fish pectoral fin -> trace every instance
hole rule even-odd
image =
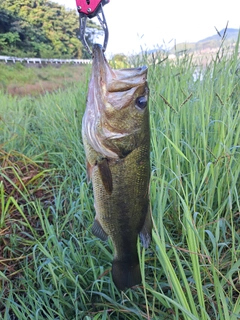
[[[104,159],[99,159],[101,160],[97,161],[97,165],[99,170],[100,176],[106,191],[107,191],[108,194],[111,194],[113,189],[113,184],[111,170],[110,170],[108,161],[105,157]]]
[[[86,165],[87,173],[87,182],[90,183],[92,176],[92,172],[93,166],[87,161]]]
[[[97,237],[104,241],[106,241],[108,239],[108,235],[107,234],[103,229],[100,223],[97,219],[95,219],[92,227],[92,233]]]
[[[146,216],[144,224],[141,231],[140,230],[140,234],[139,234],[141,242],[144,248],[148,248],[150,244],[152,237],[152,217],[150,209],[148,209],[148,212]]]

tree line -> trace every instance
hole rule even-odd
[[[36,1],[32,0],[0,0],[0,55],[5,55],[23,57],[56,58],[90,58],[77,37],[79,32],[79,20],[75,10],[66,9],[65,7],[48,0],[40,0]],[[99,36],[101,33],[100,27],[90,20],[87,26],[86,35],[87,42],[91,45],[94,36]]]

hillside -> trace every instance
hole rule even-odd
[[[179,43],[174,46],[171,50],[171,53],[178,51],[188,50],[190,52],[198,51],[202,50],[218,48],[221,44],[223,35],[224,35],[225,29],[222,29],[219,33],[220,33],[220,35],[216,33],[216,34],[203,39],[198,41],[199,42],[187,43]],[[230,28],[231,29],[227,29],[224,39],[224,44],[227,46],[231,46],[232,44],[237,42],[239,31],[238,29],[234,29]]]
[[[219,34],[216,34],[201,40],[196,43],[202,43],[210,41],[217,41],[217,42],[221,41],[220,34],[222,38],[223,37],[225,32],[225,29],[221,29],[223,30],[219,31]],[[239,31],[238,29],[228,28],[225,35],[226,36],[226,40],[231,41],[229,40],[236,41],[237,41]]]

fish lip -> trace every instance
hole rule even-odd
[[[92,67],[95,67],[94,63],[95,64],[101,62],[106,62],[106,59],[104,55],[103,47],[99,44],[95,43],[93,46],[93,64],[94,66]]]
[[[101,86],[101,83],[105,83],[106,85],[107,76],[107,72],[111,72],[111,70],[105,57],[102,45],[98,44],[94,44],[93,47],[93,58],[92,67],[94,78],[95,85],[96,85],[100,86],[98,88],[102,87]]]

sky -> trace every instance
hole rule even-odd
[[[108,4],[103,7],[109,31],[109,39],[106,54],[109,56],[119,53],[130,54],[141,52],[141,48],[149,50],[162,46],[165,48],[169,48],[173,46],[175,40],[177,43],[184,42],[195,42],[217,33],[214,27],[221,31],[229,21],[228,28],[240,28],[240,0],[230,0],[226,1],[220,0],[127,0],[111,0]],[[69,8],[76,9],[76,0],[52,0]],[[100,39],[96,41],[101,43]]]

